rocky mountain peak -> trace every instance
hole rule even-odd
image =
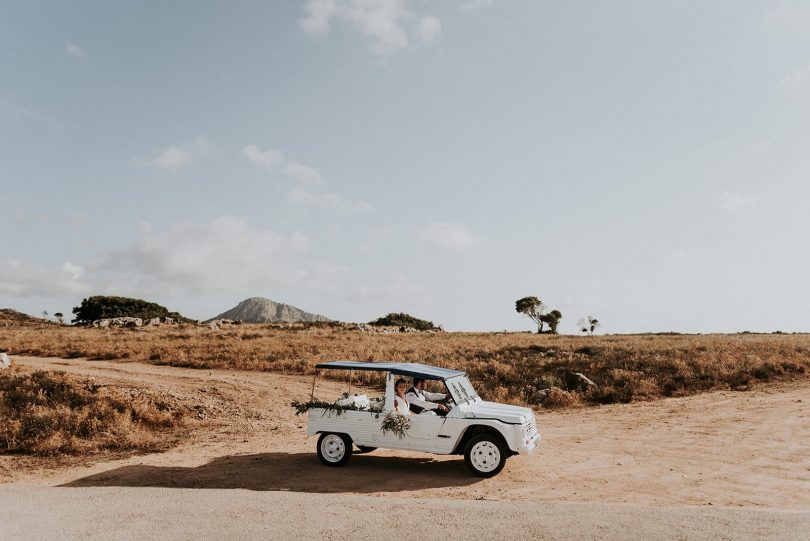
[[[331,320],[324,316],[307,312],[292,305],[276,302],[270,299],[259,297],[253,297],[244,300],[233,308],[218,315],[214,319],[221,319],[240,320],[246,323],[261,323],[326,322]]]

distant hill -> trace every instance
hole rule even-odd
[[[277,303],[269,299],[258,297],[254,297],[242,301],[235,307],[211,319],[223,319],[240,320],[246,323],[317,322],[327,322],[332,320],[324,316],[307,312],[294,306],[282,303]]]
[[[52,325],[53,323],[41,318],[34,317],[12,309],[0,309],[0,326],[4,327],[27,326]]]

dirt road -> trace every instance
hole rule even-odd
[[[387,498],[352,495],[330,495],[258,491],[148,488],[47,488],[13,485],[0,486],[4,517],[0,524],[0,539],[158,540],[321,539],[461,539],[588,540],[599,539],[642,540],[659,539],[754,540],[763,539],[806,540],[810,525],[810,516],[807,512],[695,507],[654,507],[622,504],[506,502]]]
[[[386,504],[415,510],[426,508],[420,501],[465,500],[441,505],[461,512],[477,500],[514,502],[494,513],[514,509],[561,509],[559,502],[589,502],[587,509],[627,516],[628,509],[645,509],[645,516],[694,524],[696,513],[721,507],[767,508],[771,514],[747,514],[748,519],[729,519],[729,523],[754,527],[787,517],[807,525],[807,513],[782,513],[786,510],[810,512],[810,387],[790,386],[745,392],[723,392],[655,402],[556,412],[538,412],[538,425],[543,438],[539,450],[530,457],[514,457],[498,477],[484,480],[469,476],[460,458],[387,451],[354,456],[345,469],[320,466],[314,452],[315,440],[304,435],[304,418],[295,416],[288,402],[308,397],[312,379],[255,372],[192,370],[134,363],[53,359],[17,358],[16,363],[28,369],[45,368],[92,376],[100,381],[125,382],[161,389],[181,397],[203,397],[212,418],[182,446],[169,452],[98,463],[65,470],[23,472],[11,470],[8,457],[0,457],[6,479],[15,483],[1,487],[3,491],[30,490],[26,498],[60,499],[67,489],[52,491],[39,487],[57,486],[80,487],[70,498],[95,498],[94,494],[108,494],[88,487],[108,487],[124,501],[165,493],[164,488],[225,489],[215,491],[175,491],[178,507],[185,498],[212,498],[227,507],[237,497],[276,506],[276,498],[289,497],[291,509],[312,497],[312,506],[324,501],[363,506],[363,496],[385,496]],[[319,382],[317,394],[324,398],[336,397],[342,386],[332,382]],[[120,487],[153,487],[137,491]],[[256,495],[232,489],[262,491]],[[282,495],[275,491],[302,493]]]

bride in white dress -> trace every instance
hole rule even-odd
[[[394,409],[399,415],[406,416],[411,416],[410,406],[405,396],[408,385],[405,379],[399,378],[395,383],[395,394]]]

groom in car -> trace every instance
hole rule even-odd
[[[450,411],[446,405],[437,403],[437,401],[444,401],[447,397],[445,394],[428,392],[424,390],[425,386],[425,379],[413,378],[413,386],[406,392],[406,399],[412,412],[418,414],[427,411],[434,411],[436,415],[445,416]]]

